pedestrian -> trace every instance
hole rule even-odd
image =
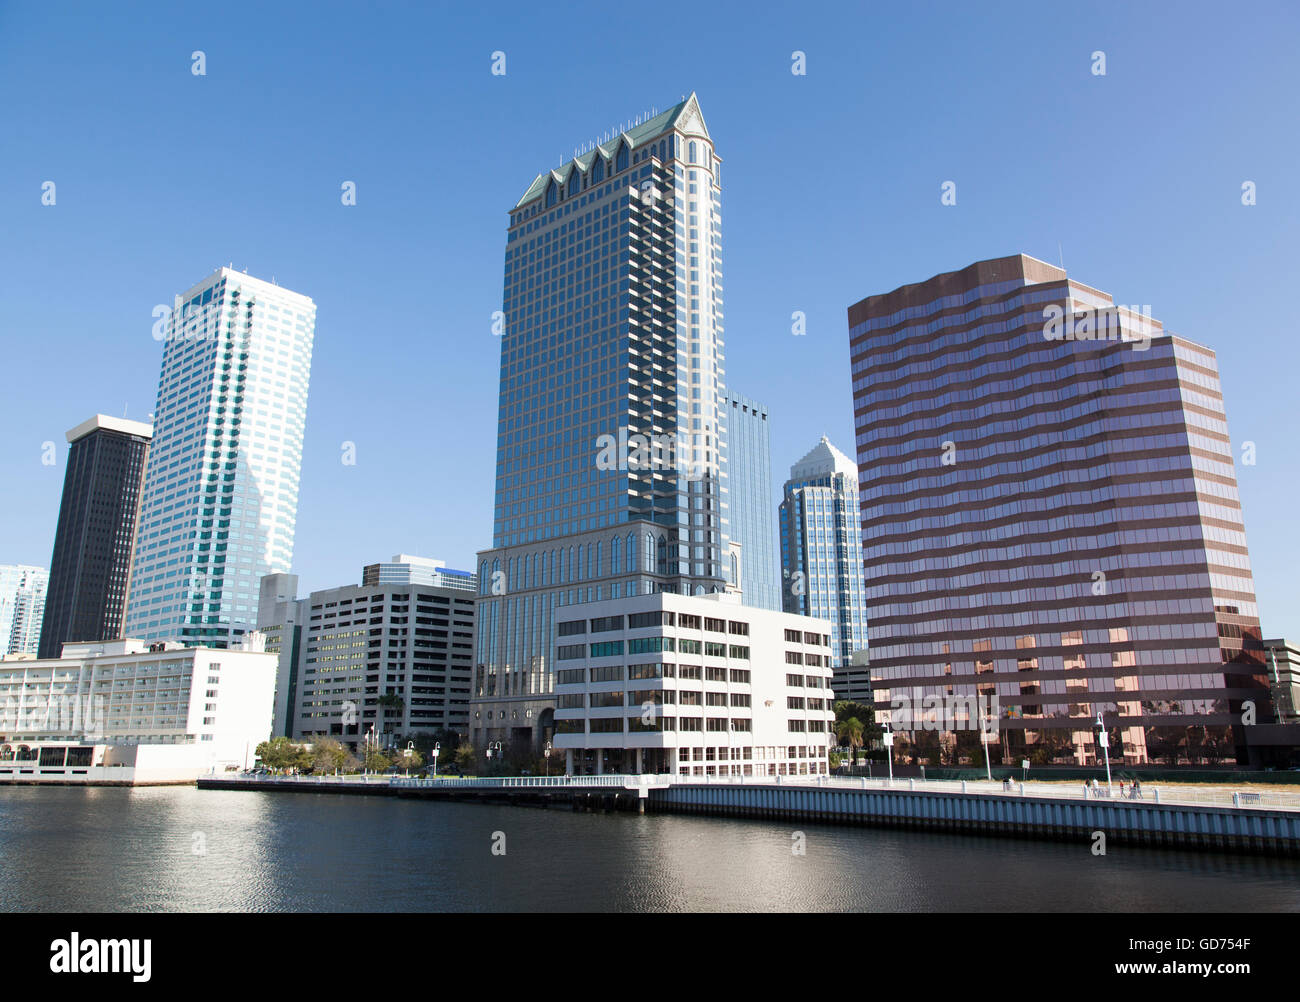
[[[1142,799],[1142,794],[1139,780],[1135,778],[1133,783],[1131,797],[1137,799]]]
[[[1125,785],[1126,787],[1125,781],[1121,779],[1120,787],[1121,791],[1121,799],[1125,798]]]

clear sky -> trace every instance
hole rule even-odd
[[[490,546],[499,346],[490,317],[500,306],[506,215],[536,173],[559,164],[595,136],[695,90],[722,159],[727,384],[771,407],[774,490],[821,434],[854,454],[845,308],[862,297],[985,259],[1021,251],[1055,263],[1124,304],[1148,304],[1169,329],[1217,350],[1265,635],[1299,639],[1294,396],[1300,353],[1287,303],[1296,283],[1300,7],[1292,3],[760,4],[61,4],[0,2],[0,422],[0,561],[49,565],[66,455],[64,432],[97,411],[145,420],[153,409],[162,347],[151,335],[154,309],[225,263],[314,297],[318,313],[294,562],[304,590],[358,581],[362,564],[410,551],[471,569],[475,551]],[[941,205],[941,184],[956,182],[957,205]],[[356,183],[357,205],[341,205],[342,182]],[[43,442],[58,442],[57,463],[42,465]],[[791,335],[793,312],[806,313],[807,335]],[[1242,205],[1242,182],[1255,182],[1257,205]],[[42,205],[43,182],[55,181],[56,205]],[[193,51],[205,53],[206,76],[191,73]],[[356,443],[356,466],[341,463],[344,442]],[[1254,442],[1255,465],[1241,465],[1242,443]],[[794,51],[805,53],[806,76],[792,73]],[[505,52],[505,76],[491,74],[496,51]],[[1105,76],[1093,74],[1095,51],[1105,52]]]

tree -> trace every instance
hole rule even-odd
[[[320,775],[327,775],[341,769],[348,757],[348,753],[341,743],[331,737],[321,737],[313,740],[310,755],[310,763],[313,773]]]
[[[266,768],[273,770],[286,769],[297,765],[301,754],[301,749],[284,736],[277,736],[268,741],[261,742],[255,749],[256,754]]]
[[[380,752],[377,748],[371,746],[366,750],[365,765],[365,769],[370,772],[382,772],[389,768],[391,764],[389,758]]]
[[[855,765],[857,761],[857,750],[863,746],[864,725],[857,717],[848,717],[850,718],[837,720],[835,724],[835,733],[841,745],[847,745],[850,749],[850,761]]]
[[[455,752],[455,764],[463,771],[472,771],[476,764],[477,759],[473,746],[468,743],[462,743],[457,748]]]

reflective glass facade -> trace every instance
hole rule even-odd
[[[744,605],[781,611],[778,573],[775,550],[775,528],[773,514],[768,413],[767,406],[728,390],[725,395],[726,435],[728,450],[728,487],[726,499],[727,539],[740,545],[727,570],[728,580],[739,585]]]
[[[157,334],[165,340],[150,459],[146,474],[128,602],[126,632],[128,637],[223,647],[256,625],[261,576],[288,572],[291,566],[316,307],[310,298],[224,267],[177,299],[174,310],[161,321]]]
[[[492,730],[488,738],[538,738],[537,717],[551,703],[555,608],[560,606],[659,591],[698,594],[723,589],[726,542],[721,498],[726,475],[720,222],[720,165],[694,95],[679,105],[537,177],[510,214],[505,255],[493,549],[480,554],[474,727]]]
[[[791,468],[779,509],[782,569],[782,599],[785,611],[826,620],[832,624],[832,666],[838,681],[850,664],[853,653],[867,648],[867,627],[862,566],[862,545],[858,514],[857,467],[824,437],[816,447]]]
[[[1240,721],[1244,700],[1254,701],[1261,720],[1269,719],[1258,617],[1215,355],[1205,348],[1166,333],[1146,310],[1129,309],[1032,257],[1017,256],[984,262],[860,302],[848,310],[872,678],[883,721],[896,699],[933,707],[951,697],[995,697],[999,707],[994,758],[1089,763],[1102,759],[1092,722],[1103,713],[1113,761],[1209,762],[1244,755]],[[932,761],[981,760],[977,727],[954,731],[924,725],[911,736]]]

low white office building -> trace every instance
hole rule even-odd
[[[742,605],[735,596],[721,593],[699,596],[657,593],[582,604],[556,610],[555,723],[554,749],[563,751],[567,774],[624,772],[732,776],[818,775],[828,773],[828,748],[833,742],[830,624],[822,620]]]
[[[237,770],[253,765],[257,745],[271,735],[277,654],[259,651],[258,635],[246,637],[247,649],[187,648],[175,643],[148,643],[133,639],[64,644],[60,659],[0,662],[0,782],[46,782],[140,784],[191,782],[202,773]]]

